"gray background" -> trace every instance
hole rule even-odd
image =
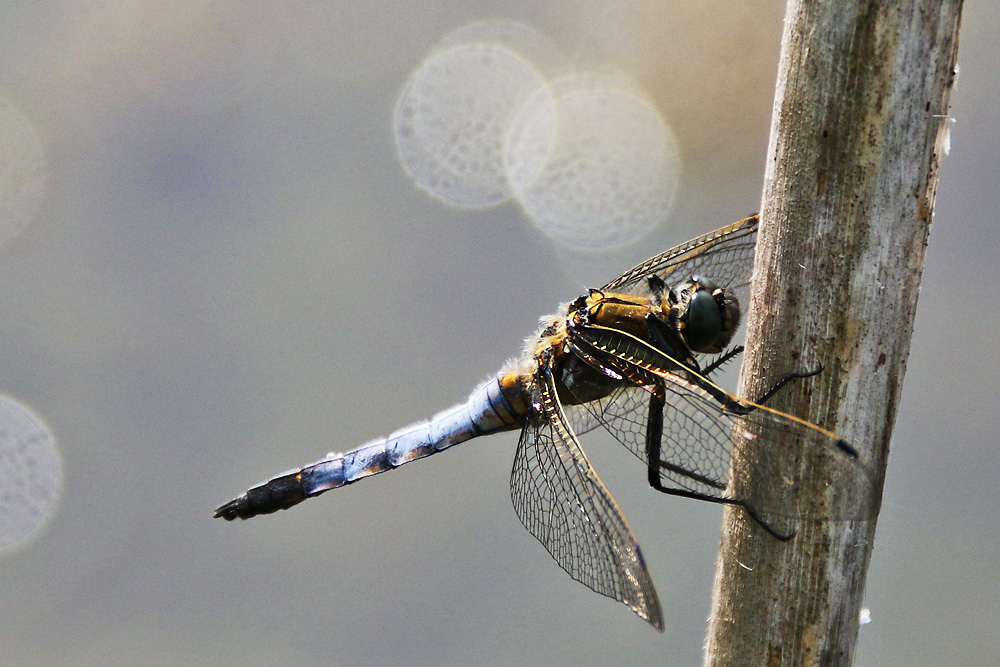
[[[700,662],[719,536],[720,509],[652,492],[634,458],[598,437],[583,443],[640,539],[664,606],[667,630],[657,634],[623,608],[570,581],[517,521],[506,488],[516,437],[511,433],[467,445],[274,516],[234,525],[211,519],[212,508],[272,474],[360,444],[456,402],[518,349],[541,315],[652,253],[748,214],[758,208],[784,4],[709,1],[671,9],[636,3],[547,3],[536,9],[426,0],[410,3],[347,3],[311,16],[319,3],[238,3],[241,18],[207,33],[184,25],[183,1],[160,13],[134,1],[0,4],[0,94],[32,118],[46,148],[47,194],[33,223],[0,252],[0,389],[41,414],[57,438],[66,471],[62,501],[49,526],[30,543],[0,556],[0,660],[5,664],[575,664]],[[995,325],[998,188],[998,10],[988,2],[969,2],[963,20],[951,153],[945,161],[867,591],[872,622],[861,629],[859,665],[984,664],[996,659],[998,644],[998,368]],[[630,73],[656,103],[678,137],[685,170],[669,225],[609,258],[585,265],[534,230],[513,204],[477,212],[450,210],[415,189],[397,162],[391,131],[392,105],[406,78],[442,36],[466,22],[510,17],[542,30],[585,65],[600,64]]]

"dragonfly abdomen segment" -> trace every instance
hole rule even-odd
[[[228,520],[244,519],[289,508],[309,498],[430,455],[476,437],[499,431],[521,428],[527,409],[517,376],[501,374],[478,387],[465,402],[437,414],[430,421],[417,423],[395,432],[386,438],[374,440],[346,453],[331,453],[326,458],[295,471],[290,471],[251,489],[217,509],[214,516]]]

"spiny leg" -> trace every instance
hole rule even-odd
[[[706,378],[735,357],[743,352],[745,348],[741,345],[738,345],[728,350],[706,367],[702,373]]]

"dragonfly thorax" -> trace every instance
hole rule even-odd
[[[679,333],[690,350],[694,352],[716,354],[723,352],[730,343],[740,324],[741,314],[740,306],[734,294],[728,290],[721,288],[712,281],[694,274],[691,279],[675,287],[668,297],[669,305]]]
[[[604,292],[597,290],[591,290],[590,294],[571,305],[569,316],[578,320],[583,320],[587,324],[616,329],[640,338],[646,338],[648,329],[646,318],[647,314],[658,309],[650,298],[631,294]]]

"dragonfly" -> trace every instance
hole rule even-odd
[[[747,299],[759,221],[754,215],[656,255],[541,319],[539,331],[527,339],[522,354],[473,391],[467,401],[346,453],[332,453],[319,461],[273,478],[215,509],[215,517],[232,521],[287,509],[309,498],[445,450],[457,444],[496,432],[521,430],[509,483],[513,506],[522,523],[571,577],[598,593],[618,601],[661,632],[665,626],[661,606],[639,544],[622,511],[588,459],[577,437],[602,427],[644,464],[649,486],[663,493],[740,507],[775,539],[790,540],[799,521],[871,519],[877,512],[880,498],[871,468],[854,447],[827,430],[761,404],[789,381],[814,373],[788,374],[755,402],[735,397],[714,384],[711,376],[744,349],[733,343]],[[826,477],[826,495],[819,504],[798,492],[805,477],[819,470]]]

